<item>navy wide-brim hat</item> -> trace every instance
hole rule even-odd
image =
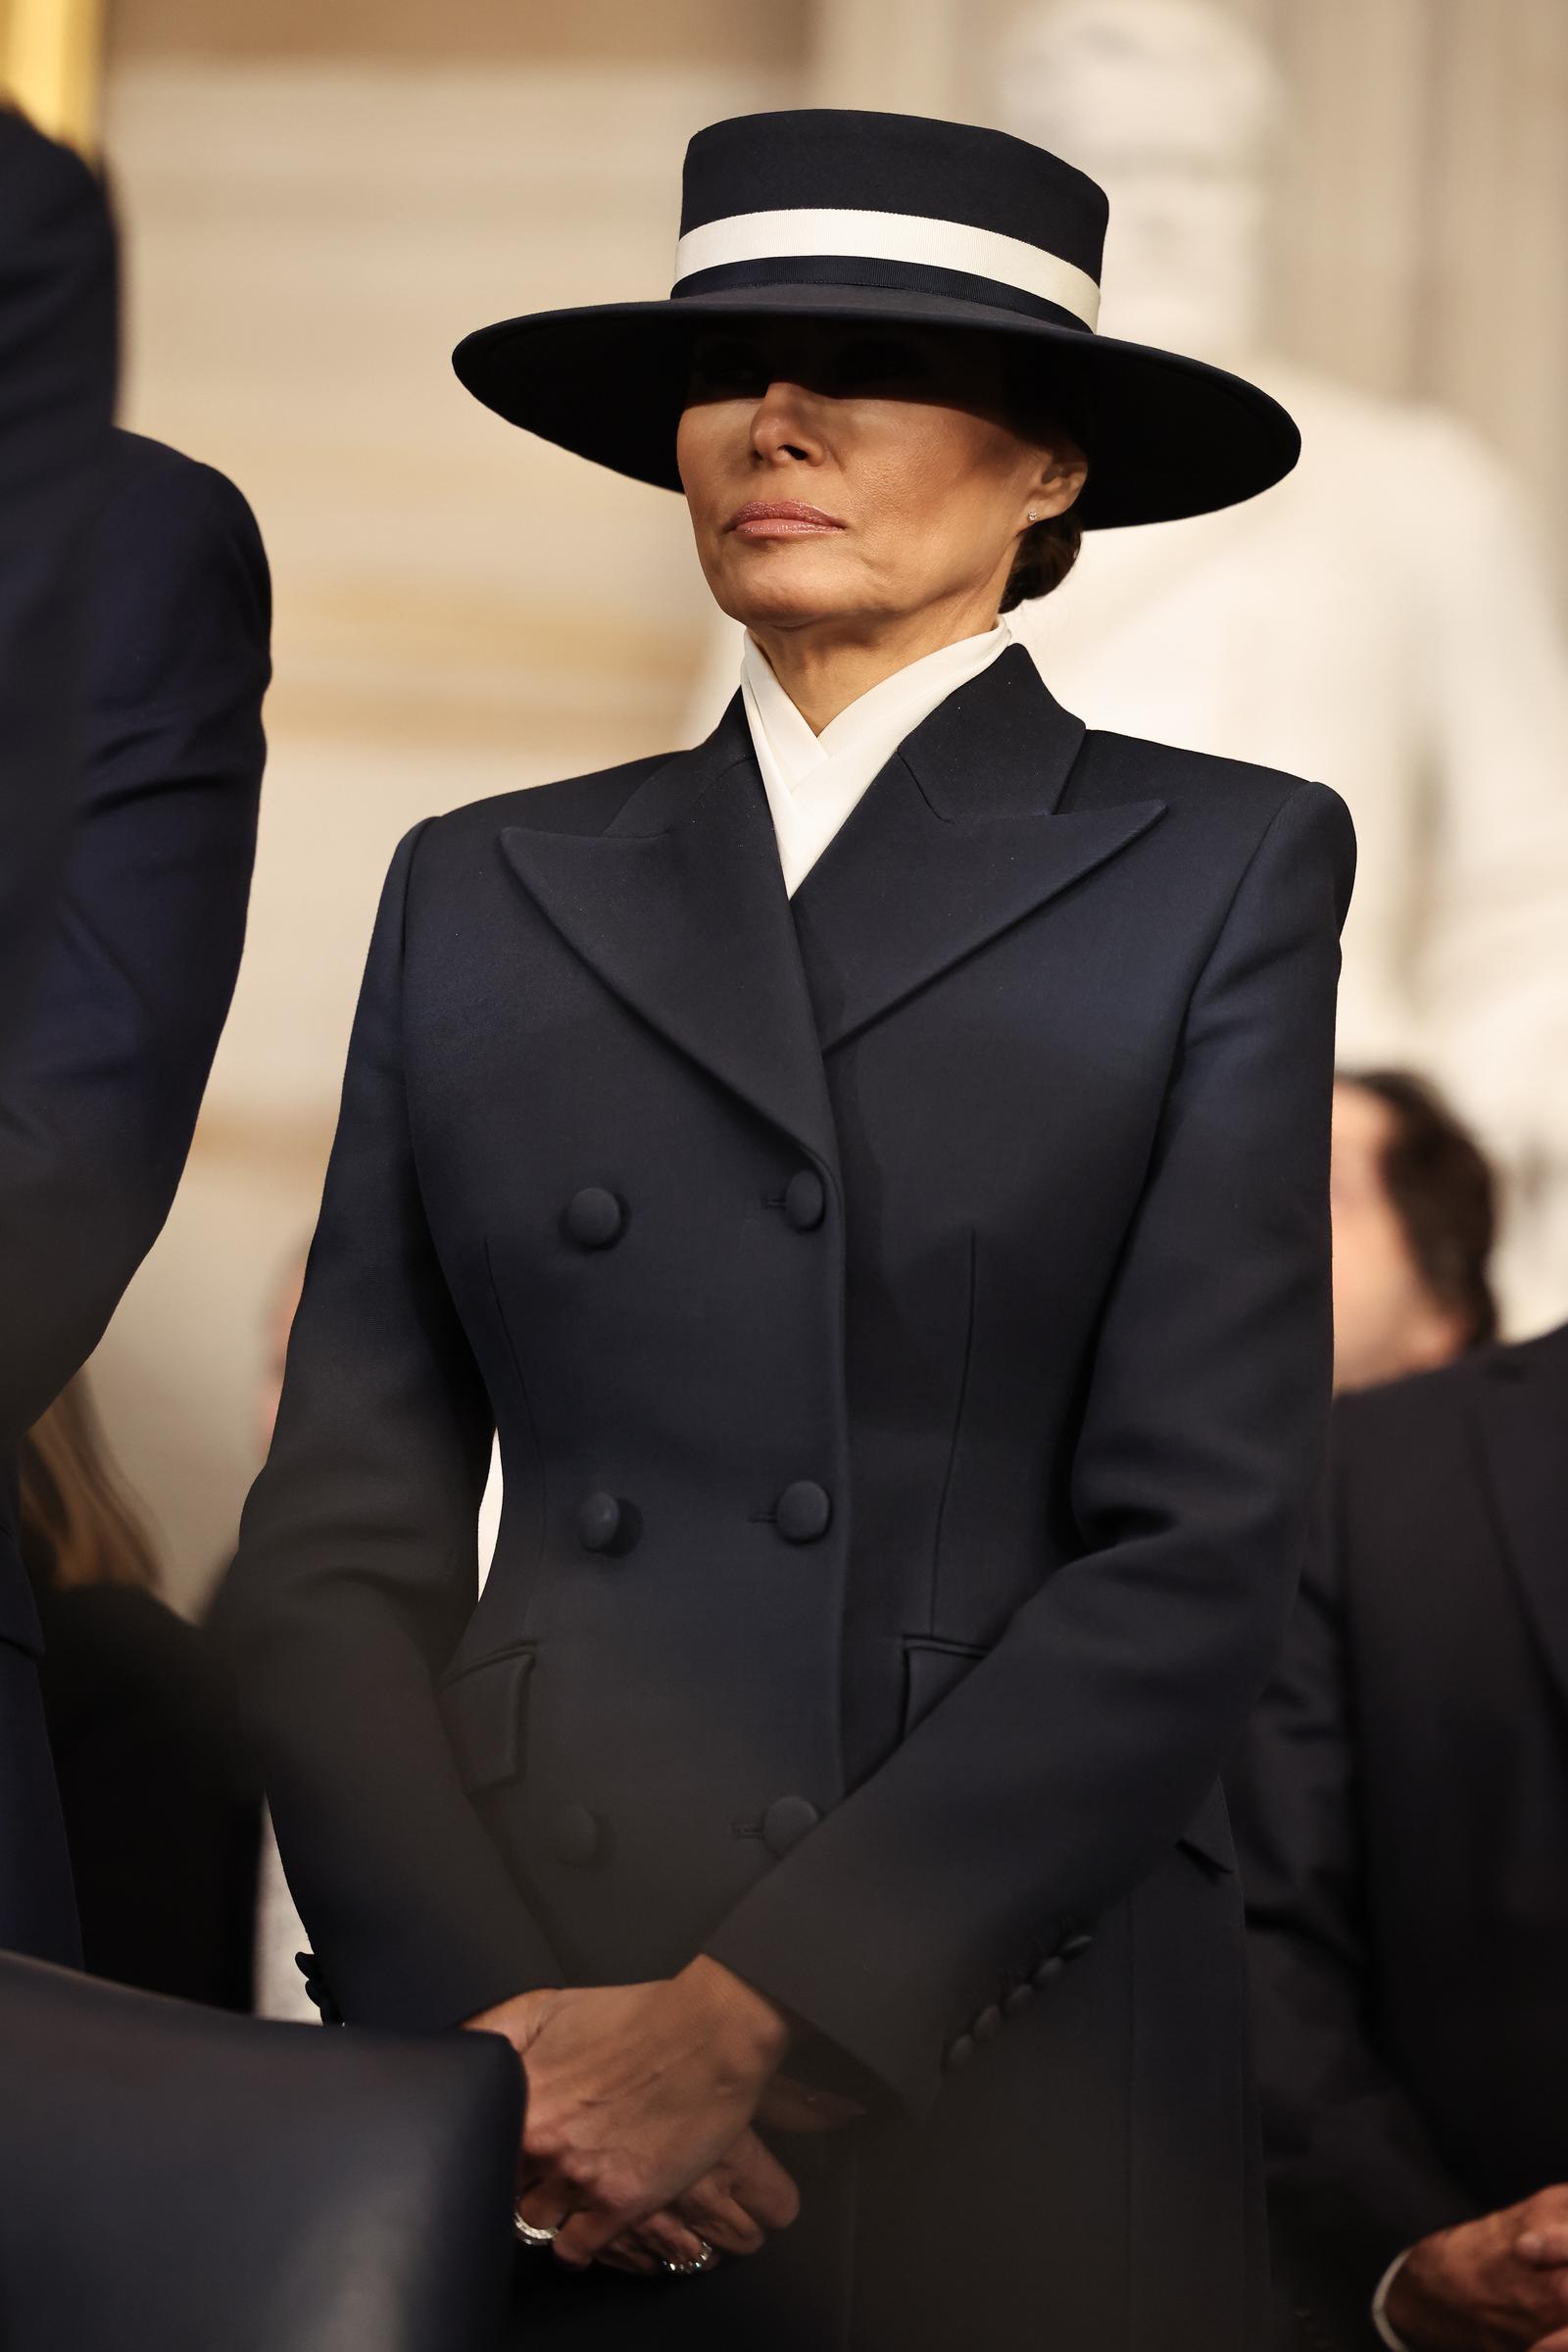
[[[1096,334],[1107,200],[1097,183],[1056,156],[1004,132],[935,120],[841,109],[744,115],[698,131],[687,149],[675,281],[669,299],[568,309],[512,318],[467,335],[453,356],[462,383],[504,418],[551,442],[637,479],[677,491],[676,439],[695,333],[716,319],[790,316],[1001,332],[1037,365],[1043,405],[1055,404],[1085,448],[1090,475],[1074,511],[1086,528],[1173,519],[1229,506],[1270,487],[1296,464],[1300,436],[1285,409],[1253,384],[1197,359]]]

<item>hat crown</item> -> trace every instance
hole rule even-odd
[[[814,281],[963,296],[1081,329],[1095,327],[1107,203],[1099,185],[1062,159],[1005,132],[942,120],[852,110],[797,110],[737,117],[707,126],[691,139],[685,161],[681,224],[673,294],[678,298]]]
[[[737,215],[804,210],[870,211],[940,220],[1020,240],[1054,253],[1099,281],[1108,208],[1106,195],[1090,176],[1049,151],[1001,130],[934,119],[856,110],[811,109],[762,113],[727,119],[699,130],[687,145],[680,234]]]

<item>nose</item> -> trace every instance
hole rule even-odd
[[[787,379],[774,379],[769,383],[753,416],[752,450],[768,464],[819,463],[825,451],[816,416],[816,399],[807,387]]]

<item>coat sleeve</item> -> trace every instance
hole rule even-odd
[[[1440,2156],[1424,2121],[1376,2047],[1371,2029],[1373,1986],[1367,1940],[1367,1897],[1355,1796],[1358,1763],[1352,1670],[1342,1604],[1348,1543],[1340,1463],[1336,1463],[1279,1666],[1228,1775],[1248,1904],[1250,1955],[1276,2269],[1305,2341],[1328,2321],[1348,2341],[1372,2341],[1367,2315],[1377,2281],[1395,2256],[1428,2233],[1473,2217],[1479,2209]],[[1354,1401],[1342,1409],[1335,1453],[1343,1457]]]
[[[221,474],[131,436],[115,435],[110,493],[95,527],[88,612],[88,757],[80,802],[21,1018],[0,1052],[0,1290],[6,1300],[6,1348],[0,1372],[0,1431],[16,1438],[38,1416],[89,1353],[170,1211],[239,970],[265,756],[261,710],[270,675],[270,578],[262,542],[247,502]]]
[[[91,520],[109,441],[117,372],[117,262],[113,229],[101,183],[83,162],[0,100],[0,1038],[16,1024],[65,850],[80,782],[85,617]]]
[[[285,1873],[338,2006],[350,2022],[412,2029],[443,2028],[526,1989],[565,1980],[463,1789],[432,1690],[477,1600],[477,1513],[488,1464],[494,1417],[427,1230],[412,1147],[403,1077],[401,997],[406,893],[421,826],[400,844],[380,903],[350,1046],[340,1115],[288,1356],[274,1443],[245,1506],[236,1559],[216,1612],[252,1721]]]
[[[1106,1300],[1088,1377],[1072,1487],[1082,1551],[1018,1611],[992,1651],[892,1755],[731,1911],[705,1948],[875,2074],[914,2115],[926,2111],[970,2024],[1138,1885],[1178,1838],[1213,1783],[1268,1672],[1290,1601],[1319,1465],[1332,1367],[1327,1178],[1338,944],[1353,864],[1353,837],[1343,806],[1319,785],[1297,786],[1252,853],[1192,994],[1142,1198]]]

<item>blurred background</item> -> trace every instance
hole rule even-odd
[[[1114,216],[1102,326],[1261,355],[1321,421],[1313,549],[1333,556],[1321,594],[1295,602],[1290,509],[1273,548],[1166,525],[1152,556],[1098,555],[1042,619],[1037,658],[1063,700],[1102,723],[1122,723],[1095,654],[1152,628],[1176,691],[1196,660],[1157,621],[1167,588],[1208,562],[1232,586],[1200,618],[1208,658],[1245,611],[1281,647],[1320,635],[1278,689],[1329,707],[1375,771],[1349,789],[1330,755],[1312,768],[1357,805],[1387,782],[1401,809],[1362,921],[1358,1049],[1436,1066],[1515,1170],[1511,1329],[1568,1313],[1568,1261],[1554,1200],[1568,1120],[1561,1003],[1568,990],[1568,890],[1561,650],[1568,560],[1568,9],[1561,0],[1221,0],[1201,8],[1032,7],[984,0],[107,0],[106,10],[16,0],[0,16],[7,80],[45,122],[101,149],[111,172],[127,258],[125,422],[223,468],[253,503],[274,565],[277,636],[259,863],[239,989],[177,1205],[94,1360],[97,1401],[152,1525],[172,1599],[197,1609],[226,1556],[257,1457],[269,1317],[315,1214],[370,914],[393,843],[427,811],[691,740],[729,679],[679,505],[513,433],[460,391],[448,353],[467,328],[519,311],[668,291],[684,142],[705,121],[773,105],[860,105],[1000,122],[1058,146],[1129,197],[1121,314]],[[1426,851],[1466,841],[1528,772],[1527,808],[1498,833],[1507,855],[1445,882]],[[1448,964],[1420,945],[1446,887],[1486,897],[1487,926]],[[1435,1006],[1456,992],[1490,1007],[1452,1068]],[[1419,580],[1379,572],[1376,533],[1424,547]],[[1499,961],[1526,1003],[1518,1022],[1494,1002]],[[1356,619],[1358,593],[1400,622],[1391,639]],[[1228,749],[1223,713],[1200,711],[1189,732]]]

